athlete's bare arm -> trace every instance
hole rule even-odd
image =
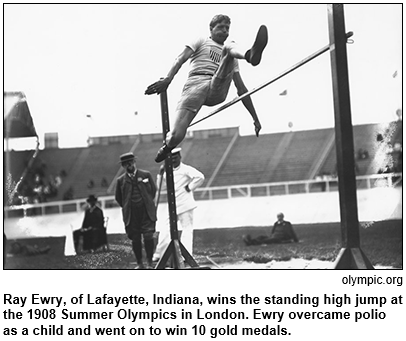
[[[181,53],[175,60],[167,76],[152,84],[146,89],[145,94],[149,95],[155,93],[159,94],[167,90],[169,85],[184,63],[190,58],[193,53],[193,51],[190,47],[186,47]]]
[[[246,96],[242,101],[246,109],[248,110],[254,121],[255,131],[257,138],[259,135],[259,133],[262,127],[259,121],[257,114],[250,96]],[[240,96],[247,92],[248,90],[245,85],[243,81],[239,72],[235,72],[233,76],[233,80],[235,85],[237,89],[238,96]]]

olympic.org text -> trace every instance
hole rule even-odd
[[[347,275],[349,276],[345,276],[341,279],[343,284],[348,284],[352,286],[359,285],[368,285],[366,286],[375,285],[379,285],[386,284],[391,285],[402,286],[403,282],[403,277],[401,276],[390,276],[384,277],[375,275],[373,276],[355,276]]]

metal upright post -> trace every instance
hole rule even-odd
[[[334,264],[334,268],[339,269],[373,269],[372,265],[360,248],[360,239],[357,203],[354,151],[353,132],[351,117],[350,99],[346,45],[347,41],[345,30],[344,13],[343,4],[332,4],[328,6],[328,15],[332,74],[335,120],[337,164],[340,206],[340,210],[342,241],[342,248]]]
[[[175,269],[183,269],[184,267],[183,257],[192,268],[198,267],[198,265],[179,240],[179,236],[177,224],[177,219],[176,204],[173,171],[172,155],[170,154],[165,160],[165,166],[168,202],[170,229],[171,241],[159,262],[156,269],[163,269],[171,256],[172,256],[172,262]],[[167,99],[167,92],[165,91],[160,94],[163,135],[164,141],[169,130],[169,115]]]

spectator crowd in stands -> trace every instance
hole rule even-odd
[[[23,181],[18,189],[18,193],[14,196],[12,204],[15,205],[40,203],[47,202],[49,199],[54,198],[58,195],[58,191],[64,180],[67,175],[66,170],[61,170],[56,176],[51,174],[49,175],[46,174],[46,163],[41,163],[38,167],[34,168]]]

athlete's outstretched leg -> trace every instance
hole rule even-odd
[[[263,52],[268,42],[268,37],[267,26],[261,25],[259,29],[255,40],[251,48],[245,51],[234,42],[231,43],[224,46],[222,53],[222,60],[216,73],[216,74],[227,75],[232,69],[230,71],[230,64],[233,68],[232,60],[233,58],[238,59],[244,59],[248,62],[255,66],[259,64],[261,60]]]
[[[187,109],[179,109],[177,112],[177,116],[175,120],[173,129],[167,133],[166,140],[163,146],[159,149],[155,159],[157,163],[161,162],[166,159],[166,158],[171,151],[173,149],[179,144],[181,143],[186,135],[187,129],[197,113]]]
[[[268,41],[267,29],[265,26],[261,26],[257,34],[254,44],[248,51],[244,52],[237,44],[233,42],[224,46],[222,53],[222,57],[218,68],[213,78],[212,79],[209,93],[204,104],[208,106],[213,106],[222,103],[227,97],[233,75],[236,65],[235,59],[245,59],[254,66],[258,65],[261,59],[262,53]]]

